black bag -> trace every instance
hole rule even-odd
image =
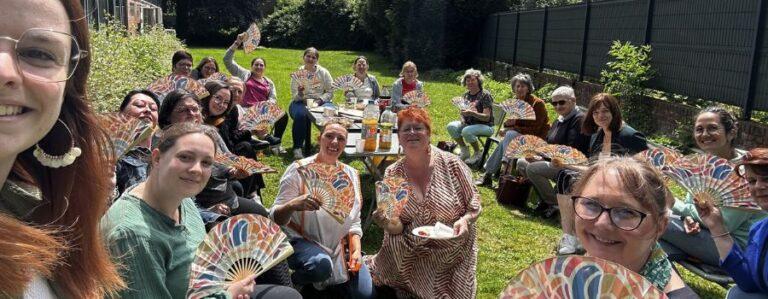
[[[496,193],[496,199],[499,204],[506,205],[510,205],[518,207],[525,207],[531,188],[531,183],[527,178],[508,174],[504,174],[499,179],[499,184]]]
[[[437,145],[438,148],[444,151],[449,152],[453,152],[457,145],[455,142],[451,141],[439,141]]]

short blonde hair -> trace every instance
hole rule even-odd
[[[411,61],[406,61],[403,65],[399,74],[400,77],[403,77],[403,73],[405,72],[406,68],[412,67],[415,71],[416,73],[416,77],[418,77],[418,72],[417,67],[415,63]]]

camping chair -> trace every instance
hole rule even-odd
[[[499,104],[494,103],[492,107],[492,112],[494,119],[494,125],[497,129],[492,136],[485,137],[483,152],[479,163],[481,168],[485,162],[490,149],[492,143],[500,144],[501,140],[497,135],[501,128],[503,124],[506,113]]]

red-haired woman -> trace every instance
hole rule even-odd
[[[88,25],[79,1],[6,0],[0,13],[0,141],[0,236],[0,264],[4,268],[0,285],[0,297],[56,298],[101,298],[116,291],[124,286],[104,247],[98,231],[99,220],[106,210],[111,165],[105,160],[106,136],[100,131],[86,96],[86,79],[90,67]]]
[[[406,156],[387,168],[385,176],[400,176],[414,185],[414,191],[398,219],[386,219],[380,212],[373,213],[374,220],[385,232],[382,246],[377,255],[365,257],[375,285],[393,288],[400,297],[437,298],[474,298],[476,294],[476,265],[477,259],[476,222],[481,209],[479,193],[473,184],[468,166],[455,155],[442,151],[430,145],[431,121],[426,111],[420,108],[408,107],[398,113],[399,141]],[[414,228],[426,225],[434,225],[437,221],[453,226],[455,237],[447,240],[435,240],[419,237],[410,233]]]

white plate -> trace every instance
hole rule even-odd
[[[423,226],[412,229],[412,234],[419,237],[431,239],[442,240],[452,239],[456,237],[456,235],[446,236],[438,236],[434,234],[434,226]],[[425,235],[419,234],[421,233],[419,232],[427,234]]]

